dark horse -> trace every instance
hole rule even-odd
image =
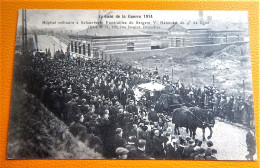
[[[212,127],[213,127],[215,123],[214,116],[212,113],[198,107],[192,107],[188,108],[186,107],[182,107],[174,110],[172,114],[172,123],[176,124],[174,129],[176,134],[180,135],[178,127],[186,127],[186,132],[190,131],[190,137],[194,138],[195,140],[196,130],[198,127],[202,129],[203,133],[203,140],[205,140],[205,128],[208,127],[210,131],[210,135],[206,138],[210,139],[212,136],[213,130],[212,132]]]

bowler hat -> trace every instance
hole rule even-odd
[[[120,147],[119,146],[116,150],[116,154],[119,155],[127,154],[129,152],[126,148]]]

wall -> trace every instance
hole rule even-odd
[[[246,43],[248,42],[236,42],[232,43],[217,44],[203,45],[197,46],[177,47],[173,47],[165,49],[144,51],[135,51],[121,52],[110,54],[105,54],[109,59],[111,58],[112,60],[116,59],[121,61],[125,61],[130,62],[128,61],[133,61],[147,57],[154,56],[161,56],[165,54],[185,55],[187,54],[206,53],[204,54],[210,53],[221,50],[226,47],[230,45],[241,45]]]

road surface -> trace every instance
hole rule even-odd
[[[246,135],[247,131],[244,129],[218,120],[217,119],[214,127],[213,130],[213,135],[211,139],[210,139],[213,143],[214,144],[213,148],[217,149],[218,153],[216,156],[217,156],[218,160],[246,160],[245,155],[247,155],[248,154],[246,144]],[[202,140],[202,130],[198,127],[196,134],[197,132],[196,138]],[[182,136],[188,136],[190,135],[185,132],[185,128],[181,128],[180,131]],[[206,132],[205,136],[207,139],[207,137],[210,133],[209,129],[206,129]],[[206,142],[207,141],[203,142],[203,147],[206,147]],[[258,154],[254,155],[254,159],[256,159],[257,155]],[[174,130],[173,127],[175,125],[172,125],[172,130]]]
[[[50,48],[52,58],[54,55],[54,50],[57,51],[62,49],[65,53],[67,51],[67,47],[66,44],[65,44],[61,42],[56,38],[52,36],[46,35],[37,35],[38,41],[38,46],[39,50],[45,51],[45,50]]]

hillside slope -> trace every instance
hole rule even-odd
[[[7,158],[12,159],[12,158],[19,159],[75,159],[73,158],[82,159],[98,159],[102,158],[101,154],[96,153],[85,144],[73,137],[73,136],[69,131],[68,127],[41,104],[41,102],[32,95],[27,93],[19,88],[14,87],[12,93],[12,104],[10,117],[9,128]]]

